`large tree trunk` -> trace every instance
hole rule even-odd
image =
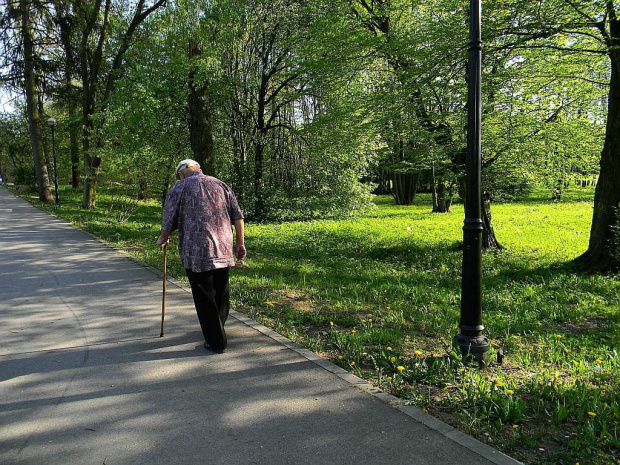
[[[614,231],[613,226],[617,224],[620,205],[620,49],[620,20],[610,21],[610,28],[616,49],[609,52],[611,60],[611,73],[605,141],[601,156],[599,179],[595,191],[593,217],[588,250],[575,261],[588,271],[607,271],[620,269],[620,240],[614,237]]]
[[[54,198],[51,192],[49,179],[46,165],[41,152],[42,146],[40,132],[40,115],[37,107],[38,101],[38,94],[35,81],[35,73],[34,40],[31,20],[30,17],[30,6],[31,2],[27,0],[20,0],[19,5],[21,17],[21,30],[23,42],[24,60],[24,74],[26,99],[31,145],[38,193],[40,202],[54,203]]]
[[[214,176],[214,145],[211,115],[207,93],[207,87],[204,83],[199,84],[196,82],[194,69],[189,74],[188,84],[189,88],[188,105],[189,120],[190,142],[195,159],[201,166],[203,173]],[[190,41],[188,54],[189,60],[202,53],[196,41]]]

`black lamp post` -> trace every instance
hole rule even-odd
[[[57,120],[51,117],[47,119],[47,125],[51,128],[52,142],[52,148],[54,171],[54,175],[55,197],[55,201],[56,205],[60,205],[59,198],[58,179],[57,172],[57,168],[55,146],[55,134],[54,132]]]
[[[459,346],[464,356],[471,356],[482,366],[486,365],[490,346],[487,338],[483,336],[482,313],[482,273],[481,260],[483,223],[481,217],[481,0],[470,0],[470,32],[469,55],[468,105],[467,152],[466,164],[467,184],[465,207],[465,217],[463,229],[463,254],[460,332],[454,338],[454,343]]]

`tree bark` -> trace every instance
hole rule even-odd
[[[491,198],[489,193],[483,190],[482,195],[482,216],[483,224],[482,245],[483,249],[495,249],[500,250],[504,248],[498,241],[495,234],[492,222],[491,207]]]
[[[595,190],[593,217],[588,248],[586,252],[576,259],[576,263],[584,269],[591,272],[600,272],[615,271],[620,269],[620,247],[618,238],[614,238],[614,227],[617,223],[620,206],[620,49],[620,20],[611,20],[610,25],[610,31],[613,38],[612,44],[615,48],[611,49],[609,53],[611,60],[611,72],[605,140],[600,163],[600,175]]]
[[[452,186],[447,188],[442,176],[436,176],[436,171],[434,167],[432,169],[432,213],[451,213],[452,195]]]
[[[75,21],[70,12],[70,7],[66,1],[62,0],[57,0],[53,3],[57,13],[56,23],[60,31],[60,39],[64,54],[64,97],[67,104],[69,138],[70,142],[71,174],[71,184],[73,188],[79,188],[80,182],[79,134],[80,130],[78,111],[79,100],[73,85],[74,73],[77,68],[75,60],[75,51],[72,40],[75,33]]]
[[[397,206],[398,205],[411,205],[416,194],[420,173],[403,173],[391,172],[392,185],[391,192]]]
[[[211,112],[207,95],[207,88],[206,84],[197,82],[195,78],[196,70],[192,70],[189,75],[188,82],[189,90],[188,103],[190,142],[194,158],[201,166],[203,173],[213,176],[215,174],[214,167],[214,145]],[[189,44],[188,58],[191,59],[202,53],[197,42],[192,40]]]
[[[261,220],[265,218],[266,212],[264,194],[264,181],[263,177],[264,171],[264,151],[265,147],[262,140],[265,135],[261,134],[261,141],[255,145],[254,164],[254,184],[255,198],[254,215],[256,219]]]
[[[31,1],[27,0],[20,0],[19,5],[21,17],[21,32],[23,41],[24,61],[24,80],[29,128],[33,160],[34,164],[37,188],[40,202],[54,203],[54,198],[51,191],[47,168],[46,164],[41,154],[42,149],[40,123],[40,115],[38,109],[38,93],[35,80],[35,62],[34,39],[32,24],[30,16],[30,9]]]
[[[382,168],[378,168],[376,171],[377,181],[377,187],[374,194],[381,195],[386,195],[391,193],[390,178],[390,173],[386,170]]]

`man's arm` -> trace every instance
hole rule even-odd
[[[244,219],[239,219],[234,221],[234,225],[236,238],[235,255],[238,260],[243,260],[246,255],[246,250],[244,242]]]

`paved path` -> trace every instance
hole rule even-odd
[[[228,321],[229,348],[224,355],[208,354],[203,348],[190,292],[181,285],[169,285],[165,338],[160,338],[161,274],[96,241],[88,235],[40,211],[0,186],[0,464],[25,464],[68,465],[167,464],[415,464],[518,463],[411,407],[389,406],[390,396],[378,392],[362,381],[237,313]]]

